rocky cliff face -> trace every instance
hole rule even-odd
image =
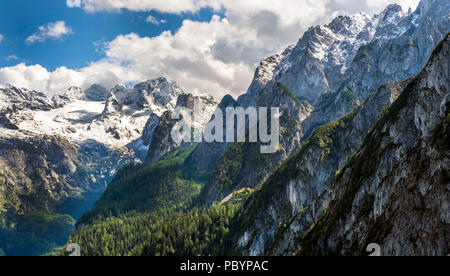
[[[414,13],[404,13],[399,5],[390,5],[381,13],[370,17],[361,13],[351,16],[339,16],[327,25],[312,27],[303,36],[296,45],[290,46],[281,54],[270,57],[262,61],[255,73],[255,77],[247,93],[240,97],[239,103],[244,106],[254,105],[265,85],[272,79],[282,83],[301,99],[306,100],[313,105],[314,109],[311,117],[306,119],[302,124],[304,132],[308,138],[313,130],[324,123],[337,120],[350,112],[371,93],[385,82],[407,79],[419,73],[427,61],[432,51],[449,30],[449,6],[448,1],[423,0]]]
[[[314,254],[343,254],[347,255],[364,254],[368,243],[379,243],[383,255],[449,255],[450,226],[449,207],[449,126],[450,97],[449,88],[449,56],[450,36],[448,35],[435,51],[424,70],[409,84],[400,97],[383,115],[373,130],[366,138],[362,147],[337,176],[332,199],[327,212],[321,215],[315,224],[299,242],[299,253],[307,255]]]
[[[359,98],[363,99],[381,83],[389,81],[406,79],[419,73],[426,63],[431,53],[436,46],[448,32],[450,23],[449,14],[450,5],[448,1],[436,0],[422,1],[416,11],[403,18],[397,22],[393,32],[384,28],[376,32],[376,38],[366,45],[358,50],[353,62],[347,72],[346,84],[351,90],[356,91]]]
[[[305,255],[365,255],[367,244],[378,243],[384,255],[448,255],[449,236],[448,199],[449,195],[448,184],[449,151],[448,146],[449,79],[448,56],[450,37],[448,36],[438,47],[422,73],[411,81],[399,97],[381,116],[372,131],[365,137],[385,105],[397,97],[399,90],[398,84],[385,84],[353,113],[334,124],[319,128],[308,142],[264,183],[263,188],[249,199],[238,222],[241,226],[236,236],[237,252],[253,255],[289,255],[297,253]]]
[[[330,89],[320,90],[312,115],[302,124],[307,139],[315,128],[330,121],[335,121],[351,111],[371,93],[385,82],[405,80],[419,73],[427,61],[432,51],[449,30],[449,4],[445,1],[422,1],[415,13],[403,13],[399,5],[390,5],[381,13],[369,19],[366,15],[359,14],[352,17],[338,17],[326,26],[319,26],[308,31],[299,42],[296,48],[305,49],[309,48],[321,62],[326,80],[320,82],[329,84]],[[286,82],[287,86],[293,80],[289,79]],[[321,45],[320,52],[317,45]]]
[[[217,201],[221,201],[234,191],[247,187],[252,188],[258,187],[274,169],[284,160],[293,153],[299,144],[302,136],[302,129],[300,124],[304,119],[308,117],[312,109],[311,105],[307,101],[301,100],[294,95],[286,86],[278,82],[270,81],[258,95],[254,97],[256,107],[279,107],[280,117],[280,145],[275,154],[261,154],[261,147],[262,143],[236,143],[232,144],[216,163],[209,181],[203,192],[203,196],[202,201],[207,204]],[[248,103],[243,102],[241,97],[238,101],[241,107],[246,108]]]
[[[106,101],[110,93],[107,89],[97,84],[92,85],[92,86],[85,90],[85,95],[86,99],[94,101]]]
[[[306,99],[314,105],[324,93],[331,91],[337,91],[344,81],[352,91],[357,91],[360,100],[364,100],[367,96],[384,82],[405,79],[416,74],[422,69],[433,49],[448,31],[449,21],[449,5],[447,0],[424,0],[414,13],[404,13],[399,5],[389,5],[383,12],[372,17],[361,13],[351,16],[339,16],[327,25],[313,27],[308,30],[294,47],[290,47],[281,55],[264,60],[256,80],[272,78],[284,84],[298,96]],[[253,83],[251,91],[257,90],[260,80]]]
[[[0,161],[2,165],[0,172],[7,182],[16,192],[25,191],[31,191],[42,188],[53,202],[42,201],[41,208],[53,207],[59,201],[88,192],[101,193],[113,175],[115,169],[131,160],[105,148],[104,151],[91,152],[87,146],[73,144],[60,136],[52,136],[40,135],[27,137],[23,136],[19,138],[7,133],[0,140]],[[107,161],[101,163],[96,158],[111,158]]]
[[[245,225],[251,224],[239,238],[239,247],[243,255],[253,255],[270,254],[275,246],[284,254],[284,250],[289,250],[290,243],[280,242],[281,235],[288,226],[291,220],[300,214],[315,214],[316,210],[323,207],[315,204],[318,198],[332,188],[336,171],[344,165],[350,155],[358,149],[368,131],[372,128],[383,109],[395,100],[402,89],[400,83],[387,83],[374,92],[367,100],[352,113],[335,123],[330,123],[317,129],[309,140],[299,148],[295,154],[285,162],[270,177],[263,185],[261,190],[255,193],[249,200],[242,217],[245,221],[239,222]],[[282,239],[288,241],[291,236]]]
[[[31,91],[24,88],[17,88],[11,85],[6,88],[0,88],[0,111],[4,112],[3,111],[13,107],[19,110],[27,109],[34,110],[49,110],[54,106],[50,99],[48,99],[44,93],[39,92],[35,91]]]
[[[282,130],[289,130],[281,135],[283,152],[262,159],[263,169],[245,162],[246,170],[243,165],[239,167],[231,189],[223,191],[214,184],[206,189],[212,189],[206,202],[221,201],[220,196],[226,196],[234,189],[245,187],[257,187],[282,162],[293,153],[301,141],[306,141],[319,126],[336,121],[351,112],[373,92],[384,83],[405,80],[415,75],[422,69],[434,48],[450,29],[448,2],[442,1],[424,0],[415,12],[404,13],[399,5],[390,5],[381,13],[372,17],[360,13],[353,16],[339,16],[327,25],[310,28],[296,44],[288,47],[283,53],[264,59],[256,70],[254,79],[246,94],[237,98],[237,104],[245,108],[251,106],[269,106],[280,107],[284,116],[281,121]],[[257,155],[257,147],[248,146],[243,155],[246,159]],[[222,174],[237,169],[226,166],[216,173]],[[215,145],[213,152],[219,152],[220,146]],[[294,140],[286,139],[293,131]],[[218,163],[211,162],[211,168]],[[290,97],[280,97],[284,93]],[[303,107],[298,107],[299,102]]]
[[[412,77],[422,70],[436,45],[450,30],[450,3],[445,0],[422,0],[415,12],[403,12],[399,5],[390,5],[381,13],[372,17],[361,13],[351,16],[339,16],[328,24],[310,28],[296,44],[288,47],[283,53],[266,58],[261,63],[247,92],[236,100],[227,95],[219,105],[210,97],[198,97],[185,93],[175,82],[162,78],[139,83],[132,88],[120,84],[109,91],[95,84],[85,91],[74,86],[63,94],[49,99],[42,93],[11,86],[0,90],[0,227],[0,242],[11,240],[10,231],[19,233],[13,228],[28,210],[39,210],[47,214],[74,211],[71,200],[84,193],[101,191],[122,164],[144,161],[151,164],[181,146],[171,140],[170,133],[175,122],[170,116],[178,106],[192,111],[194,101],[201,101],[204,107],[194,128],[202,129],[211,118],[215,108],[238,107],[280,107],[280,146],[275,154],[260,154],[260,143],[201,143],[189,150],[180,170],[196,176],[201,180],[195,187],[202,190],[197,205],[208,205],[230,199],[233,192],[245,187],[255,188],[256,192],[250,197],[237,221],[239,226],[232,234],[235,242],[232,253],[255,255],[316,254],[362,254],[368,242],[379,242],[385,254],[445,254],[448,246],[448,219],[448,63],[448,43],[442,43],[424,71],[407,86],[399,99],[395,101]],[[11,255],[11,246],[2,244],[0,251]],[[404,219],[412,216],[419,224],[413,225]],[[424,221],[428,215],[434,220],[429,226]],[[116,193],[124,201],[130,200],[122,193]],[[394,101],[393,105],[383,114],[383,109]],[[410,239],[402,245],[398,240]]]

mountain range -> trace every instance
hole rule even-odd
[[[389,5],[379,14],[372,16],[361,13],[350,16],[338,16],[328,24],[309,28],[298,41],[279,54],[263,59],[257,69],[248,91],[236,99],[228,95],[218,102],[212,96],[187,94],[176,82],[161,78],[140,83],[131,88],[120,84],[109,90],[96,84],[85,90],[73,86],[62,94],[49,98],[44,93],[11,86],[0,89],[0,254],[21,255],[60,254],[65,254],[61,247],[69,241],[78,243],[85,255],[365,255],[367,246],[372,243],[380,244],[383,255],[449,255],[449,122],[448,57],[450,22],[450,3],[445,0],[422,0],[415,11],[404,12],[399,5]],[[280,107],[280,146],[275,154],[261,154],[259,143],[175,143],[169,133],[175,122],[171,116],[178,106],[193,110],[193,102],[202,102],[204,112],[195,124],[201,128],[214,118],[214,110],[230,107]]]

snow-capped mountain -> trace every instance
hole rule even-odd
[[[52,102],[44,93],[25,89],[26,88],[17,88],[11,85],[7,86],[9,87],[4,88],[0,88],[0,112],[5,112],[10,109],[19,110],[29,109],[32,110],[50,110],[53,106]]]
[[[289,160],[264,183],[261,190],[254,194],[236,224],[250,227],[236,230],[235,245],[245,255],[365,255],[368,243],[378,243],[382,249],[381,255],[448,255],[447,231],[449,223],[448,184],[449,149],[448,144],[449,106],[449,52],[450,38],[448,34],[433,53],[427,65],[418,76],[409,81],[407,86],[394,82],[384,84],[353,112],[336,123],[323,127]],[[329,133],[327,137],[322,136],[325,131]],[[383,107],[393,102],[387,109]]]
[[[327,25],[311,27],[302,37],[296,45],[289,46],[281,55],[275,55],[262,61],[256,73],[255,78],[248,92],[251,99],[269,80],[274,79],[286,85],[298,96],[306,99],[313,104],[317,103],[321,95],[331,91],[335,91],[346,81],[370,82],[359,93],[357,84],[352,87],[362,100],[383,82],[390,81],[413,74],[417,74],[425,64],[432,50],[447,32],[449,23],[449,2],[445,0],[423,0],[415,12],[404,12],[400,6],[395,4],[389,5],[384,11],[371,17],[363,13],[359,13],[352,16],[339,16]],[[373,64],[359,64],[357,58],[368,53],[367,58],[372,59]],[[371,76],[368,81],[366,76],[362,75],[365,71],[379,73],[379,77]],[[410,71],[399,70],[411,67]],[[392,48],[390,55],[387,47]]]
[[[350,112],[381,85],[386,82],[404,80],[418,74],[425,64],[434,48],[450,30],[450,2],[443,0],[422,0],[415,11],[404,12],[399,5],[394,4],[386,7],[382,12],[371,17],[362,13],[351,16],[339,16],[326,25],[311,27],[300,39],[297,44],[289,46],[283,53],[274,55],[263,60],[255,72],[255,76],[246,94],[239,97],[238,101],[241,106],[252,106],[271,97],[270,93],[264,92],[264,88],[273,81],[282,83],[301,99],[306,100],[313,106],[313,112],[302,123],[303,133],[307,139],[317,126],[336,120]]]
[[[109,92],[104,88],[95,84],[85,91],[77,87],[71,87],[63,95],[54,96],[51,100],[44,93],[11,87],[0,90],[1,103],[0,110],[0,116],[3,128],[7,128],[30,134],[60,135],[72,142],[79,144],[89,141],[94,141],[102,144],[112,149],[122,149],[130,145],[138,147],[129,150],[145,151],[145,146],[149,147],[151,135],[148,130],[150,125],[157,125],[158,119],[164,112],[173,110],[177,105],[178,97],[187,94],[173,81],[169,81],[164,78],[138,83],[132,89],[123,85],[118,85]],[[203,96],[204,103],[209,107],[204,115],[203,121],[207,121],[212,113],[212,106],[217,105],[211,96]],[[147,124],[144,142],[142,137]],[[140,152],[145,156],[146,152]]]
[[[64,94],[48,98],[44,93],[11,86],[0,90],[0,159],[9,160],[3,168],[9,172],[8,168],[18,167],[25,172],[31,165],[25,166],[16,159],[8,159],[12,149],[24,155],[20,158],[24,160],[41,158],[45,164],[50,164],[48,158],[52,155],[51,148],[40,157],[38,151],[27,152],[21,147],[15,147],[24,144],[26,149],[36,147],[44,140],[54,141],[61,150],[60,158],[71,164],[63,183],[71,179],[70,186],[84,190],[101,191],[120,167],[128,163],[144,161],[153,138],[153,132],[160,124],[160,118],[167,112],[172,112],[175,107],[185,106],[191,102],[185,99],[200,100],[203,107],[203,113],[196,117],[201,119],[195,125],[200,128],[204,127],[211,117],[218,104],[211,96],[193,96],[184,92],[175,82],[162,78],[136,84],[132,89],[120,84],[109,91],[98,85],[94,85],[86,90],[76,87],[71,87]],[[64,190],[64,196],[70,196],[70,190],[64,189],[55,184],[49,190]],[[90,165],[83,170],[80,166],[87,165],[80,162],[82,158],[89,159]],[[49,175],[59,175],[61,182],[63,177],[58,173],[51,173],[50,168]],[[76,178],[69,175],[79,174]],[[87,171],[81,174],[80,170]]]

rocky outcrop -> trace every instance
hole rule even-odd
[[[390,5],[382,12],[372,17],[361,13],[350,16],[339,16],[326,25],[311,27],[301,38],[296,45],[290,46],[282,54],[273,56],[263,60],[256,71],[254,79],[247,93],[241,96],[240,104],[254,105],[258,94],[270,80],[275,80],[284,84],[301,99],[309,101],[313,106],[316,113],[323,109],[325,105],[329,105],[340,96],[332,94],[348,89],[357,96],[360,102],[364,101],[370,93],[386,82],[404,80],[416,75],[424,66],[436,45],[450,31],[449,10],[448,0],[423,0],[415,12],[404,13],[399,5]],[[327,120],[310,119],[306,126],[319,126],[322,122],[336,121],[343,115],[350,112],[356,105],[346,109],[344,104],[341,111],[333,116],[327,113],[321,113],[318,117],[326,116]],[[309,134],[315,128],[304,131]]]
[[[352,111],[383,83],[407,79],[415,75],[422,69],[432,50],[450,29],[450,23],[448,17],[448,3],[442,1],[424,0],[416,12],[404,13],[399,5],[390,5],[381,13],[370,17],[361,13],[351,16],[339,16],[327,25],[310,28],[303,36],[296,45],[290,46],[281,54],[270,57],[262,61],[255,73],[254,79],[246,94],[239,97],[237,101],[241,107],[258,106],[276,106],[291,105],[298,100],[306,106],[301,116],[292,116],[296,122],[288,127],[282,125],[282,128],[296,131],[298,125],[301,130],[295,134],[303,141],[309,138],[315,129],[327,123],[336,121]],[[278,160],[261,171],[265,177],[249,177],[262,170],[251,167],[246,173],[241,171],[236,189],[243,185],[257,186],[272,172],[270,168],[275,168],[295,151],[288,151],[281,158],[270,156],[264,159]],[[284,102],[271,101],[278,98],[273,92],[274,83],[280,83],[293,97],[286,97]],[[292,145],[293,149],[300,143],[296,142]],[[283,148],[289,148],[284,140]],[[222,196],[231,190],[217,194]],[[254,155],[247,153],[246,157]],[[429,39],[422,39],[428,35]]]
[[[310,116],[307,117],[302,123],[302,127],[304,131],[302,139],[304,141],[308,139],[312,135],[313,131],[319,127],[328,123],[336,121],[353,111],[359,104],[360,102],[356,94],[345,86],[343,86],[336,92],[330,92],[322,95],[319,100]]]
[[[174,108],[179,95],[185,93],[175,82],[162,78],[136,84],[132,89],[123,85],[118,85],[113,88],[106,102],[104,110],[98,119],[94,120],[89,127],[92,130],[96,130],[105,132],[116,140],[116,143],[121,140],[125,140],[129,143],[134,142],[130,146],[135,148],[141,156],[145,156],[151,141],[151,134],[149,131],[155,128],[149,123],[149,119],[154,122],[165,112]],[[145,133],[145,139],[141,138]]]
[[[447,3],[440,1],[425,0],[415,13],[404,13],[399,5],[390,5],[381,13],[371,17],[361,13],[351,16],[339,16],[327,25],[310,28],[303,36],[296,45],[290,46],[281,54],[264,59],[256,70],[254,79],[246,94],[239,97],[236,103],[245,108],[251,106],[278,106],[282,109],[286,106],[294,106],[296,102],[304,105],[301,111],[283,110],[286,115],[282,121],[282,129],[290,130],[286,133],[294,132],[295,142],[287,142],[284,134],[283,148],[287,150],[281,157],[267,156],[264,170],[250,165],[248,170],[241,167],[232,187],[237,188],[244,186],[254,187],[259,185],[281,162],[291,155],[299,144],[309,138],[315,129],[327,123],[336,121],[352,111],[383,83],[407,79],[415,75],[422,69],[432,50],[449,29],[450,23],[445,14],[448,14]],[[220,201],[221,196],[227,196],[232,190],[222,191],[213,187],[207,202]],[[282,102],[276,100],[284,90],[292,97],[285,97]],[[220,152],[218,145],[210,145],[212,152]],[[428,11],[441,9],[440,15],[433,15]],[[429,32],[430,39],[423,40],[424,32]],[[431,7],[424,11],[419,11],[423,5]],[[254,151],[257,147],[249,146],[247,150]],[[224,167],[220,173],[226,173],[229,168]],[[284,88],[276,91],[278,83]],[[245,152],[247,158],[255,153]],[[256,173],[264,176],[253,177]],[[214,161],[210,165],[217,165]]]
[[[226,143],[214,142],[210,143],[206,142],[201,142],[198,146],[193,152],[189,158],[189,162],[193,165],[194,169],[200,171],[208,171],[214,168],[221,157],[227,150],[232,143]],[[237,107],[239,106],[235,99],[231,95],[226,95],[220,102],[217,107],[222,113],[223,117],[223,134],[224,132],[223,140],[226,141],[225,131],[226,125],[226,107]],[[215,118],[215,114],[211,118],[210,122]]]
[[[86,96],[82,88],[78,87],[70,87],[64,94],[60,95],[56,95],[52,97],[52,101],[54,106],[54,108],[61,108],[69,104],[73,103],[77,101],[84,101],[86,100]]]
[[[337,91],[343,82],[348,78],[347,71],[350,67],[360,47],[375,40],[383,42],[402,33],[396,25],[409,15],[403,13],[399,5],[390,5],[380,14],[373,17],[360,13],[350,16],[339,16],[327,25],[311,27],[303,36],[294,47],[289,47],[289,54],[283,55],[281,61],[278,61],[278,67],[274,70],[273,79],[283,83],[299,97],[307,100],[314,105],[318,102],[320,97],[328,92]],[[378,84],[372,91],[382,83],[378,81]]]

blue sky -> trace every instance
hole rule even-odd
[[[87,66],[89,62],[98,60],[106,56],[101,49],[102,43],[110,41],[120,34],[136,33],[142,36],[154,37],[159,35],[162,31],[169,30],[174,33],[181,25],[184,19],[189,19],[197,21],[209,21],[213,13],[210,9],[204,9],[196,13],[187,13],[182,15],[164,14],[155,11],[145,12],[137,12],[125,10],[118,12],[112,12],[102,11],[94,13],[87,13],[81,9],[69,8],[63,0],[46,0],[42,1],[30,0],[16,0],[12,1],[1,1],[0,16],[0,34],[4,35],[0,46],[0,67],[11,66],[23,61],[29,64],[39,64],[52,71],[61,66],[72,68],[80,68]],[[30,45],[26,43],[26,38],[38,31],[38,27],[51,22],[56,22],[61,20],[65,21],[67,26],[71,27],[73,34],[57,39],[50,39],[41,44],[37,42]],[[149,15],[166,22],[158,25],[152,24],[145,20]]]
[[[0,87],[8,84],[41,91],[51,95],[64,93],[71,85],[86,88],[95,83],[110,88],[120,83],[132,83],[162,77],[177,81],[187,92],[212,94],[218,99],[225,94],[239,95],[245,92],[253,77],[255,68],[263,58],[281,52],[289,45],[297,42],[305,30],[314,25],[328,23],[335,15],[362,12],[372,15],[381,11],[390,3],[400,3],[405,11],[410,6],[415,8],[419,0],[227,0],[16,0],[2,0],[0,4]],[[156,19],[157,24],[148,22],[149,15]]]

